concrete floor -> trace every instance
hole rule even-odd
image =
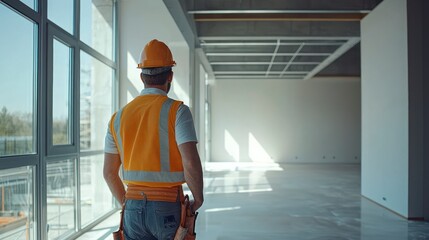
[[[205,171],[205,194],[206,200],[197,220],[197,238],[205,240],[220,240],[277,239],[308,240],[312,239],[323,240],[358,239],[387,239],[392,240],[429,239],[429,222],[417,222],[409,221],[360,196],[360,165],[316,164],[287,164],[277,165],[273,164],[269,166],[241,166],[237,169],[227,170],[211,166],[212,171]],[[117,225],[119,221],[119,213],[112,216],[89,232],[77,239],[82,240],[111,239],[111,232],[117,229]]]

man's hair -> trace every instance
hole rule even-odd
[[[155,75],[147,75],[142,73],[141,75],[144,82],[149,85],[164,85],[166,82],[170,74],[172,74],[172,70],[171,70]]]

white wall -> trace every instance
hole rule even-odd
[[[174,76],[172,87],[169,94],[171,98],[180,100],[189,106],[190,104],[190,63],[189,48],[186,42],[173,19],[162,1],[144,0],[127,0],[125,1],[118,1],[119,7],[118,19],[120,57],[120,106],[123,106],[139,94],[143,86],[139,76],[140,72],[136,67],[139,60],[141,51],[148,42],[155,38],[166,43],[170,48],[177,66],[173,68]]]
[[[360,163],[360,82],[358,78],[348,79],[344,78],[330,79],[324,78],[322,79],[311,79],[307,81],[275,80],[216,80],[211,87],[211,157],[210,161],[221,162],[225,161],[232,162],[335,162]]]
[[[362,20],[361,25],[362,75],[362,195],[404,216],[408,216],[408,93],[407,28],[406,1],[400,0],[385,0],[366,17]]]
[[[199,115],[197,119],[198,119],[199,125],[199,132],[198,136],[199,142],[198,147],[200,157],[203,161],[201,162],[205,163],[206,161],[205,157],[206,155],[206,123],[205,125],[206,119],[205,107],[206,95],[206,72],[202,65],[199,65],[199,78],[196,80],[199,81],[199,85],[198,83],[199,89],[196,90],[199,92],[198,106],[199,108]]]

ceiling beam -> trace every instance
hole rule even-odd
[[[276,76],[270,75],[267,77],[261,75],[261,76],[241,75],[219,75],[221,76],[216,76],[216,80],[221,79],[240,80],[246,80],[263,79],[264,81],[273,80],[280,80],[284,79],[291,80],[303,80],[303,75],[287,75],[280,77],[281,76]]]
[[[189,47],[193,48],[194,46],[198,46],[199,42],[197,37],[197,30],[195,24],[192,20],[192,17],[187,14],[186,13],[179,1],[173,0],[163,0],[164,3],[174,20],[187,43]]]
[[[290,63],[294,61],[295,58],[299,55],[301,50],[304,46],[304,43],[301,44],[301,45],[296,51],[292,57],[289,61],[289,63],[288,63],[280,74],[280,77],[284,75],[284,73],[285,75],[287,71],[291,64]]]
[[[366,14],[370,13],[370,10],[192,10],[187,12],[189,13],[187,14],[286,14],[284,13],[293,14],[346,14],[359,13]]]
[[[212,62],[209,64],[214,65],[268,65],[271,63],[269,62]],[[321,62],[292,62],[291,65],[317,65]],[[285,65],[289,63],[290,62],[274,62],[271,64],[276,65]]]
[[[209,78],[213,79],[214,77],[213,69],[212,68],[204,52],[201,48],[196,48],[195,51],[196,53],[199,57],[200,62],[203,66],[206,72],[209,76]]]
[[[280,10],[278,11],[289,10],[296,11],[329,10],[344,11],[353,10],[372,10],[382,0],[282,0],[284,1],[276,0],[185,0],[190,8],[187,10],[221,10],[219,11],[227,10],[240,11],[257,10],[255,11],[264,10],[273,11]]]
[[[275,53],[277,54],[271,53],[254,53],[234,52],[216,53],[212,53],[208,52],[210,53],[206,53],[206,56],[233,56],[231,57],[238,56],[274,56],[272,55],[281,56],[293,56],[296,54],[294,53]],[[299,53],[298,56],[329,56],[333,53]]]
[[[261,75],[265,76],[266,71],[214,71],[214,74],[217,75]],[[289,71],[285,72],[281,71],[271,71],[270,74],[276,75],[280,74],[289,75],[305,75],[309,73],[308,71]]]
[[[203,42],[199,44],[201,45],[199,46],[208,46],[206,47],[215,46],[276,46],[279,44],[276,42],[213,42],[207,43]],[[345,42],[310,42],[305,44],[308,46],[313,46],[311,45],[320,46],[330,46],[341,45]],[[278,45],[285,46],[300,46],[302,42],[280,42],[280,44]]]
[[[330,64],[337,59],[360,41],[360,37],[355,37],[357,38],[352,38],[347,42],[340,47],[333,53],[323,61],[310,72],[306,75],[304,79],[307,80],[311,78]]]
[[[276,41],[278,39],[282,40],[295,41],[304,41],[308,40],[312,41],[314,40],[329,41],[347,41],[353,37],[330,36],[201,36],[198,38],[202,41],[238,41],[253,40],[257,41],[268,40],[272,40]],[[300,45],[301,43],[297,44]]]
[[[263,37],[261,38],[272,36],[275,40],[279,39],[282,40],[282,37],[294,36],[298,38],[301,37],[301,38],[317,36],[322,37],[342,37],[356,37],[360,36],[360,21],[337,21],[333,22],[329,21],[298,21],[279,21],[275,22],[265,21],[237,21],[227,22],[220,22],[212,21],[210,22],[197,22],[198,32],[198,37],[214,37],[221,36],[242,37],[246,36]],[[243,39],[250,42],[253,39]]]
[[[318,22],[322,21],[337,22],[358,22],[365,17],[368,13],[244,13],[238,14],[234,13],[230,13],[218,14],[213,13],[209,14],[194,14],[194,20],[197,22],[208,22],[241,21],[302,21],[309,22],[314,21]]]
[[[267,77],[270,71],[274,61],[277,53],[280,46],[280,40],[277,40],[277,45],[275,49],[274,53],[272,57],[266,73],[266,75]]]

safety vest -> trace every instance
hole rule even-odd
[[[122,179],[126,184],[130,184],[154,187],[168,187],[180,185],[185,182],[181,155],[178,148],[175,137],[175,130],[176,114],[178,109],[182,102],[173,100],[164,95],[143,95],[136,98],[112,116],[110,123],[110,130],[113,136],[121,158],[122,164]]]

